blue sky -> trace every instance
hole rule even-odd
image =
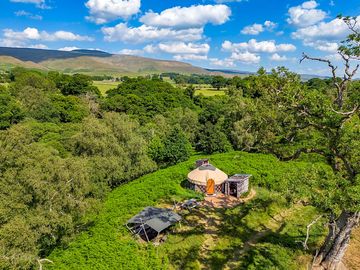
[[[300,65],[298,61],[303,52],[316,56],[327,57],[335,62],[339,60],[336,51],[337,45],[348,33],[346,26],[335,17],[339,14],[360,16],[360,2],[356,0],[319,0],[315,1],[255,0],[204,0],[200,1],[188,0],[77,0],[0,0],[0,46],[27,47],[69,50],[76,48],[86,48],[99,49],[113,53],[132,54],[155,58],[179,60],[203,67],[255,71],[262,65],[267,69],[278,66],[285,66],[296,72],[327,75],[327,68],[315,63],[305,63]]]

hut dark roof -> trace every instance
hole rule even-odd
[[[242,181],[250,178],[253,175],[247,174],[236,174],[230,177],[229,178],[227,181],[232,182]]]
[[[138,214],[133,217],[127,221],[127,224],[142,224],[146,225],[159,233],[177,222],[181,220],[181,216],[168,209],[151,207],[147,207],[144,209]]]

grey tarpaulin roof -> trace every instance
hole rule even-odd
[[[138,214],[133,217],[127,221],[127,224],[143,224],[148,226],[155,230],[155,231],[160,232],[172,225],[181,220],[181,216],[168,209],[159,208],[151,207],[147,207],[144,209]]]

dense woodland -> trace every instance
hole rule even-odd
[[[226,81],[227,91],[225,96],[208,97],[195,95],[195,89],[190,85],[185,89],[175,87],[158,76],[147,78],[122,78],[118,87],[109,91],[104,97],[92,83],[92,78],[81,74],[69,75],[52,72],[45,73],[17,68],[1,75],[2,81],[8,83],[0,88],[0,269],[30,269],[36,267],[39,260],[49,255],[54,248],[66,244],[77,234],[90,226],[102,202],[111,189],[147,173],[187,160],[195,151],[206,154],[221,153],[235,150],[270,153],[282,160],[296,159],[303,153],[313,153],[333,168],[334,175],[325,179],[320,176],[309,183],[287,186],[286,192],[289,200],[301,199],[321,210],[329,221],[329,233],[317,259],[330,269],[343,254],[349,241],[352,228],[358,223],[360,207],[360,112],[360,81],[353,80],[357,70],[350,67],[350,62],[359,55],[359,35],[355,32],[339,51],[345,63],[345,75],[337,77],[338,70],[328,61],[304,55],[304,60],[314,60],[329,66],[335,77],[323,80],[315,78],[303,83],[299,76],[281,67],[268,72],[261,68],[257,74],[242,78],[236,77],[229,79],[213,78],[212,83],[218,81],[220,89]],[[351,26],[352,21],[348,17],[347,22]]]

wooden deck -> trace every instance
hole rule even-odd
[[[209,196],[205,197],[204,201],[201,202],[201,205],[209,207],[218,208],[230,208],[234,207],[251,199],[256,196],[256,191],[252,189],[249,193],[247,197],[243,198],[237,198],[235,197],[222,194],[218,194],[215,196]]]

